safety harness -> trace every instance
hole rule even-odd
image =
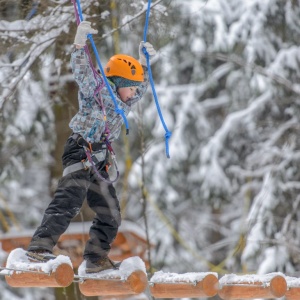
[[[107,138],[103,138],[103,142],[91,144],[84,140],[82,136],[74,132],[71,136],[72,139],[76,141],[78,146],[84,148],[87,158],[77,163],[67,166],[63,171],[63,177],[71,173],[81,170],[87,170],[85,171],[91,170],[103,181],[109,183],[113,183],[117,181],[119,177],[119,171],[117,162],[115,154],[112,148],[110,143]],[[102,176],[97,167],[98,164],[102,163],[101,167],[105,166],[105,170],[107,173],[110,166],[110,164],[108,161],[108,152],[111,158],[112,159],[116,174],[116,178],[113,180],[107,179],[106,177]]]
[[[97,164],[106,160],[107,154],[107,148],[105,143],[98,143],[90,144],[84,140],[82,136],[76,133],[75,133],[71,135],[71,138],[76,141],[78,146],[84,148],[86,153],[87,151],[91,153],[90,157],[93,163]],[[63,172],[63,176],[65,176],[69,174],[70,173],[75,172],[82,169],[86,170],[91,169],[92,165],[88,159],[88,155],[86,159],[79,162],[66,167]]]

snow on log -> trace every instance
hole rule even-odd
[[[299,278],[291,277],[286,276],[287,286],[287,291],[285,295],[285,299],[288,300],[299,300],[300,298],[300,280]]]
[[[13,287],[66,287],[70,285],[73,281],[74,275],[73,268],[69,257],[61,255],[55,259],[44,263],[39,263],[31,262],[25,254],[27,252],[19,248],[14,250],[9,254],[6,266],[8,270],[9,274],[5,276],[7,284]]]
[[[132,257],[123,261],[120,266],[119,270],[106,270],[98,273],[90,274],[85,274],[85,262],[83,262],[79,268],[78,272],[79,276],[79,288],[82,294],[86,296],[91,296],[126,295],[139,294],[143,292],[146,288],[148,283],[146,273],[145,265],[143,261],[138,257]]]
[[[240,275],[240,276],[233,274],[223,276],[219,281],[220,287],[218,294],[221,298],[226,300],[243,299],[255,299],[259,298],[263,299],[274,298],[279,298],[285,295],[287,288],[287,283],[284,275],[280,273],[269,273],[271,274],[259,275]]]
[[[216,295],[218,290],[218,273],[187,273],[183,274],[169,273],[164,273],[163,271],[159,271],[154,274],[150,280],[150,290],[152,295],[156,298],[190,298],[211,297]]]

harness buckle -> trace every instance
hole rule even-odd
[[[100,150],[98,151],[93,151],[91,156],[94,163],[96,164],[105,160],[106,158],[106,151],[104,150]]]
[[[84,168],[82,168],[86,171],[90,169],[91,165],[88,159],[87,158],[83,160],[82,159],[82,163]]]
[[[83,137],[79,136],[76,140],[76,142],[79,147],[83,147],[84,145],[81,143],[78,142],[82,139],[84,141]]]
[[[106,153],[105,149],[102,150],[90,152],[91,154],[91,156],[92,162],[91,164],[90,160],[89,162],[88,156],[86,159],[82,160],[82,163],[84,167],[84,170],[87,170],[91,168],[92,166],[92,163],[95,165],[100,162],[105,161],[106,157]]]

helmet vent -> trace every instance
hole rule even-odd
[[[131,74],[134,75],[136,74],[136,68],[133,64],[132,66],[130,62],[131,68],[130,67],[131,71]]]

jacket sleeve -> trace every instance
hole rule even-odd
[[[76,49],[72,52],[71,57],[71,66],[73,73],[74,78],[77,83],[79,87],[79,90],[82,94],[84,98],[89,98],[93,96],[97,85],[93,72],[90,65],[86,54],[83,48],[81,49]]]

